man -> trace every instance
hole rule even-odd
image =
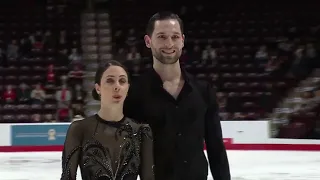
[[[225,148],[223,142],[220,121],[218,114],[218,108],[213,88],[205,83],[200,83],[184,70],[180,66],[179,59],[181,55],[184,44],[183,24],[181,19],[177,15],[167,12],[162,12],[152,16],[147,27],[147,34],[144,38],[146,46],[151,49],[153,57],[153,68],[141,76],[137,81],[132,83],[129,94],[126,100],[124,109],[125,115],[139,121],[148,123],[152,127],[154,138],[154,147],[155,169],[156,180],[207,180],[208,172],[208,164],[203,149],[205,139],[211,171],[214,179],[215,180],[230,180],[229,164]]]

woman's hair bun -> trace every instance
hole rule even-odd
[[[93,88],[92,92],[92,96],[94,100],[100,101],[100,97],[95,88],[94,90]]]

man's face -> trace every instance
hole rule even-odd
[[[163,64],[172,64],[176,63],[179,59],[181,55],[182,51],[182,49],[184,46],[184,36],[181,31],[180,25],[178,21],[173,19],[169,19],[167,20],[156,21],[154,25],[154,30],[151,36],[151,37],[147,35],[145,37],[145,42],[147,47],[152,49],[151,50],[154,58],[155,58]]]

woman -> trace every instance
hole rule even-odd
[[[128,92],[129,84],[129,79],[128,74],[124,67],[117,61],[110,61],[105,66],[98,69],[95,76],[95,89],[91,92],[94,98],[101,101],[101,105],[100,109],[96,115],[77,121],[72,122],[68,130],[64,146],[62,161],[63,170],[61,180],[75,180],[77,172],[78,164],[80,167],[82,180],[136,180],[139,174],[141,180],[154,180],[153,167],[153,145],[151,129],[147,124],[139,124],[123,115],[123,104]]]

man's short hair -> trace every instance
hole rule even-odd
[[[170,19],[177,20],[179,23],[181,32],[183,33],[184,28],[183,26],[183,22],[180,17],[176,14],[175,14],[171,12],[165,11],[163,12],[159,12],[155,14],[150,18],[148,22],[146,31],[147,35],[151,36],[154,30],[154,26],[156,21],[162,20],[166,20]]]

